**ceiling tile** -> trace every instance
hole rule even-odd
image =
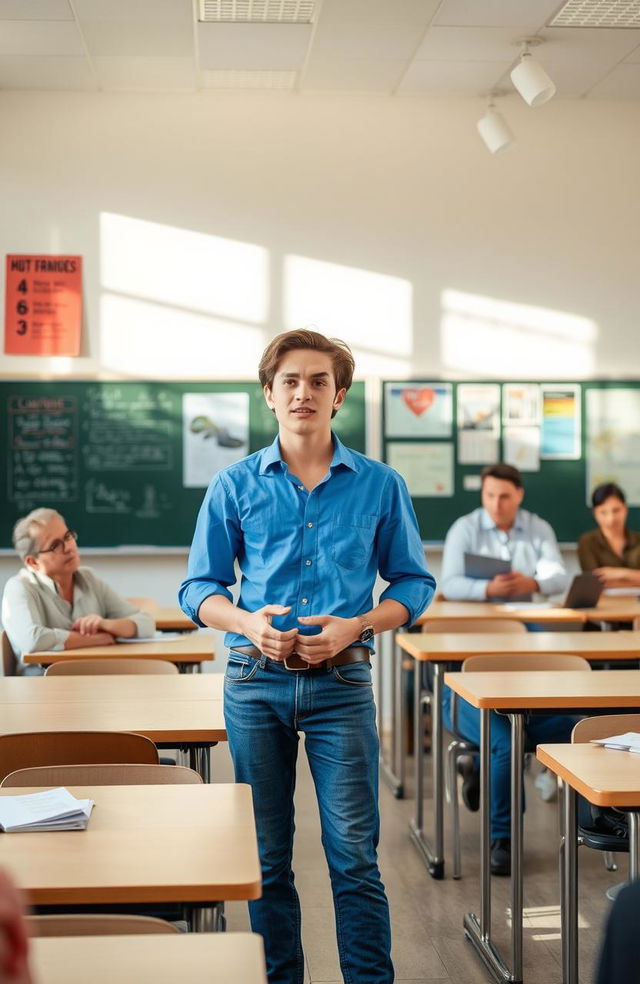
[[[4,89],[83,90],[96,88],[96,81],[85,58],[68,58],[62,57],[46,58],[40,57],[0,57],[0,87]]]
[[[334,58],[375,60],[382,59],[407,59],[412,56],[423,35],[423,27],[415,23],[371,23],[345,22],[338,27],[325,28],[320,22],[313,39],[312,53],[314,57],[329,59]]]
[[[434,21],[434,25],[459,26],[477,26],[518,27],[532,25],[542,26],[558,10],[560,0],[443,0]]]
[[[496,62],[476,62],[468,61],[460,62],[414,61],[408,70],[398,90],[399,94],[416,93],[483,95],[489,92],[497,83],[502,73],[502,69],[508,67],[506,63],[502,65]]]
[[[198,23],[197,28],[200,68],[206,69],[296,70],[304,64],[313,25],[282,23]]]
[[[0,20],[74,20],[73,13],[67,0],[0,0]]]
[[[415,55],[416,60],[455,61],[485,61],[510,62],[516,59],[518,54],[517,39],[522,32],[507,28],[431,27]],[[531,26],[522,29],[526,35],[535,29]]]
[[[547,28],[539,34],[546,42],[535,49],[535,56],[539,61],[547,63],[563,60],[582,61],[595,59],[602,63],[614,64],[628,55],[640,44],[640,30],[612,29]]]
[[[608,76],[595,86],[588,94],[588,99],[640,99],[640,64],[632,64],[626,63],[617,66]]]
[[[159,23],[192,23],[192,6],[190,0],[74,0],[79,19],[88,23]]]
[[[640,45],[633,49],[629,55],[625,58],[625,62],[630,63],[636,63],[640,62]]]
[[[192,59],[168,58],[120,58],[99,56],[93,59],[101,87],[108,90],[155,91],[177,91],[192,90],[196,88],[195,66]]]
[[[313,59],[309,64],[301,84],[302,91],[336,91],[386,93],[391,93],[402,75],[406,63],[403,59],[382,61],[346,59]]]
[[[63,21],[4,21],[0,31],[0,55],[55,56],[85,56],[79,32],[75,23]]]
[[[88,47],[92,55],[126,57],[133,56],[156,57],[187,57],[194,54],[193,32],[190,25],[170,25],[152,22],[146,24],[132,23],[126,24],[118,23],[82,24],[82,30]]]
[[[318,19],[319,26],[331,25],[335,26],[347,22],[358,22],[363,25],[374,23],[412,23],[424,26],[428,25],[442,0],[323,0]]]

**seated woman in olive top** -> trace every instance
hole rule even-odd
[[[622,587],[640,587],[640,533],[629,530],[626,526],[628,510],[624,493],[615,483],[606,483],[597,487],[592,494],[593,515],[599,527],[581,536],[578,543],[578,556],[582,571],[593,571],[607,588]]]

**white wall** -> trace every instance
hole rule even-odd
[[[272,333],[305,321],[352,341],[364,375],[481,375],[573,377],[590,372],[602,377],[640,376],[639,314],[640,140],[637,103],[559,101],[533,111],[511,96],[502,107],[519,139],[513,150],[494,159],[482,146],[474,128],[483,108],[479,101],[229,94],[155,95],[2,92],[0,98],[1,252],[76,252],[84,255],[85,335],[83,357],[71,363],[3,356],[1,374],[120,373],[133,376],[253,376],[258,353]],[[184,566],[178,557],[100,561],[99,567],[127,593],[148,593],[170,603]],[[459,345],[453,354],[441,338],[442,324]],[[0,561],[0,583],[14,565]],[[443,316],[443,291],[447,296],[453,311]]]

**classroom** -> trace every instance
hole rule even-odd
[[[640,341],[638,336],[640,3],[635,0],[104,0],[0,0],[0,101],[4,342],[0,362],[0,593],[10,600],[12,579],[77,554],[92,573],[81,582],[86,602],[109,588],[125,606],[108,613],[114,633],[84,621],[76,632],[105,632],[104,645],[73,655],[58,611],[44,635],[11,635],[16,663],[4,652],[1,743],[10,733],[96,731],[145,735],[150,759],[96,758],[41,762],[42,743],[33,738],[25,762],[53,770],[31,787],[74,786],[71,775],[55,783],[55,767],[108,770],[74,783],[98,804],[84,834],[31,832],[5,868],[38,907],[119,905],[128,898],[146,916],[160,901],[195,932],[159,936],[146,951],[109,946],[109,939],[33,929],[32,957],[40,983],[73,982],[69,966],[101,965],[105,980],[164,981],[180,966],[186,979],[267,984],[482,984],[487,981],[617,984],[613,958],[602,942],[620,884],[638,877],[640,791],[629,751],[598,747],[589,740],[640,730],[640,518]],[[243,543],[263,558],[298,543],[297,615],[324,615],[313,604],[355,605],[335,615],[361,619],[362,636],[343,640],[339,654],[375,647],[370,669],[380,752],[378,859],[390,910],[393,963],[355,970],[338,945],[312,762],[299,750],[293,868],[301,900],[303,956],[295,971],[267,973],[257,910],[268,879],[260,866],[254,792],[240,762],[222,698],[268,654],[219,610],[199,624],[205,577],[228,584],[197,568],[216,553],[207,550],[205,494],[212,479],[275,442],[284,412],[275,371],[266,402],[258,366],[276,336],[307,330],[346,342],[356,363],[353,382],[330,424],[347,456],[339,468],[382,462],[400,478],[391,497],[418,546],[407,596],[394,582],[376,611],[385,580],[378,512],[360,475],[360,505],[345,526],[346,505],[336,506],[337,541],[322,557],[322,525],[311,512],[328,468],[291,473],[306,521],[298,542],[286,531],[294,513],[275,503],[258,522],[260,493],[252,475],[211,485],[250,513]],[[35,840],[102,837],[100,795],[126,816],[129,794],[143,807],[145,782],[168,814],[186,809],[193,831],[165,830],[151,851],[149,885],[118,884],[120,859],[85,898],[80,886],[54,885],[34,896],[28,848]],[[152,888],[164,853],[223,830],[223,813],[246,839],[202,863],[191,853],[168,896]],[[37,508],[54,510],[48,553],[30,526],[20,559],[12,543],[13,524]],[[109,761],[165,770],[185,768],[184,780],[141,778],[115,785]],[[585,834],[585,811],[617,821],[618,851]],[[640,975],[630,922],[612,920],[616,954]],[[518,518],[500,523],[485,498],[495,492],[515,503]],[[504,775],[501,830],[496,833],[497,774]],[[609,732],[576,722],[615,715]],[[332,668],[359,683],[363,663]],[[588,531],[605,559],[585,561]],[[316,671],[288,676],[305,692]],[[483,470],[501,461],[519,470],[486,475]],[[54,649],[78,666],[59,673]],[[609,482],[614,487],[593,508],[592,493]],[[189,878],[199,878],[199,894],[185,894]],[[291,363],[295,386],[308,370]]]

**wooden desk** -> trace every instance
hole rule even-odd
[[[78,659],[100,658],[115,659],[129,657],[139,659],[163,659],[178,664],[181,668],[199,669],[202,662],[214,660],[214,635],[205,631],[186,634],[182,638],[165,642],[160,640],[146,643],[117,643],[112,645],[81,648],[56,652],[37,652],[24,655],[24,663],[32,664],[49,665],[56,662]]]
[[[640,808],[640,775],[636,755],[625,751],[607,749],[588,743],[571,744],[544,744],[537,747],[537,758],[561,778],[564,784],[563,811],[563,846],[561,852],[561,899],[565,900],[561,908],[563,969],[563,984],[578,984],[579,951],[578,946],[578,871],[576,793],[583,795],[589,802],[602,807],[616,807],[622,811]],[[638,878],[638,815],[629,811],[629,841],[631,877]]]
[[[105,675],[0,677],[0,704],[33,703],[53,703],[75,701],[125,702],[137,700],[155,701],[198,700],[221,701],[223,697],[224,673],[207,673],[198,675],[135,675]]]
[[[574,671],[445,673],[445,684],[481,711],[481,759],[480,768],[481,844],[480,866],[481,878],[481,914],[479,919],[471,912],[464,916],[465,933],[485,963],[499,979],[522,983],[522,930],[523,896],[522,869],[523,847],[522,778],[524,747],[524,717],[526,713],[543,713],[561,710],[586,713],[596,709],[640,709],[640,670],[623,670],[583,673]],[[489,794],[491,710],[508,713],[511,725],[511,914],[511,965],[509,969],[491,935],[490,839]]]
[[[631,622],[636,618],[640,617],[640,602],[637,594],[626,596],[612,596],[602,595],[596,607],[592,609],[585,609],[584,613],[587,619],[593,621],[600,621]]]
[[[160,606],[153,598],[139,597],[130,597],[129,601],[141,610],[146,612],[153,617],[158,631],[169,631],[190,632],[195,630],[199,627],[176,605],[168,606]]]
[[[96,801],[87,831],[9,834],[0,839],[0,862],[7,868],[33,905],[182,903],[209,906],[219,901],[256,899],[261,895],[261,878],[251,792],[248,784],[218,784],[67,787],[73,795]],[[0,788],[0,796],[15,795],[17,790]],[[38,788],[24,788],[19,793],[37,792]]]
[[[140,984],[147,981],[156,984],[172,984],[182,980],[194,984],[267,984],[263,944],[260,936],[249,933],[208,933],[204,934],[143,935],[61,938],[39,938],[31,941],[31,956],[35,980],[40,984],[107,984]]]
[[[503,603],[481,602],[435,601],[416,621],[415,625],[421,625],[432,619],[449,619],[454,620],[465,619],[509,619],[527,623],[550,623],[583,625],[587,618],[582,610],[559,607],[531,606],[518,607],[515,602],[513,606]]]

